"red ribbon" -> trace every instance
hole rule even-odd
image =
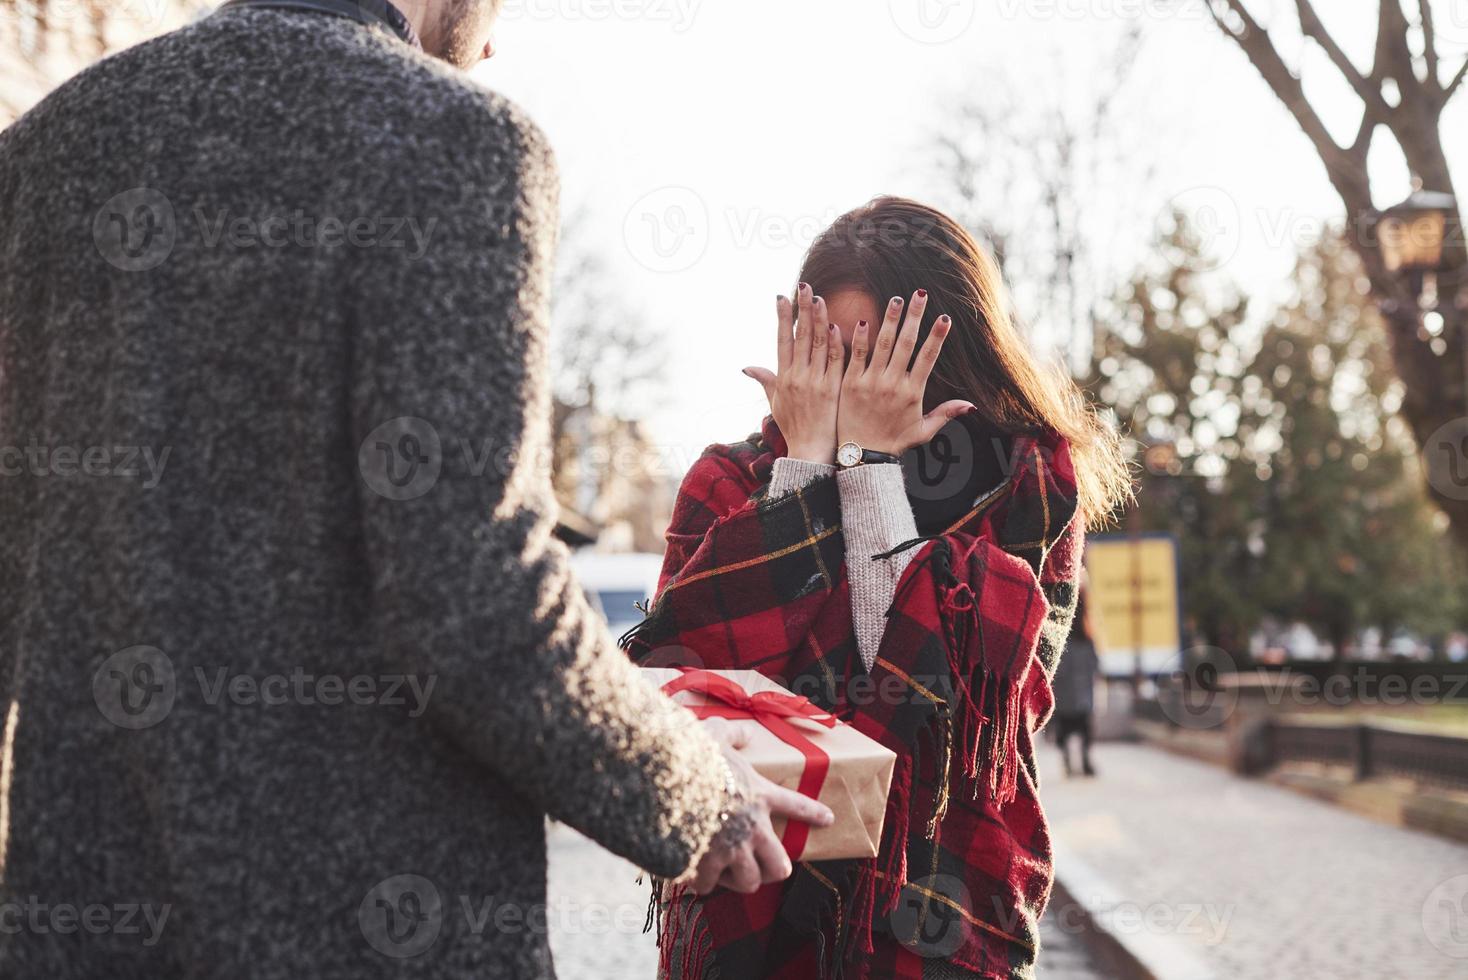
[[[817,800],[830,766],[829,756],[792,722],[792,718],[810,721],[828,728],[835,728],[837,719],[802,696],[784,692],[760,691],[752,695],[730,678],[710,671],[681,667],[682,675],[663,685],[662,690],[670,696],[684,690],[700,693],[720,703],[687,706],[698,718],[719,717],[734,720],[753,720],[802,754],[804,766],[797,788],[797,792]],[[809,824],[791,818],[787,825],[781,841],[792,861],[799,860],[808,840]]]

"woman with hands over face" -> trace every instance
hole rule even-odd
[[[1050,843],[1032,774],[1034,733],[1050,714],[1052,674],[1069,628],[1084,527],[1103,522],[1131,488],[1118,440],[1069,379],[1038,364],[1015,327],[998,267],[968,232],[941,212],[906,199],[880,198],[839,218],[814,241],[802,264],[795,299],[776,299],[775,367],[743,370],[763,387],[770,415],[748,440],[711,446],[685,477],[674,509],[658,596],[646,620],[625,639],[631,657],[647,664],[759,670],[882,742],[899,755],[876,860],[794,862],[790,879],[746,894],[707,886],[711,880],[748,885],[755,875],[747,868],[660,892],[662,976],[731,978],[902,977],[930,979],[1033,976],[1037,926],[1051,882]]]

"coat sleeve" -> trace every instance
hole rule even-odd
[[[415,165],[410,178],[382,182],[383,194],[408,194],[382,206],[417,217],[430,236],[420,258],[402,249],[361,249],[348,279],[357,301],[349,402],[363,541],[379,655],[437,681],[422,722],[497,775],[521,798],[658,876],[677,877],[697,861],[717,828],[726,772],[719,749],[692,715],[643,683],[589,606],[569,567],[567,550],[552,537],[556,510],[549,478],[547,350],[549,275],[555,236],[557,183],[553,160],[541,134],[510,105],[481,97],[474,107],[439,125],[448,130]]]
[[[624,641],[631,657],[646,664],[723,665],[742,662],[756,649],[766,656],[782,652],[778,647],[802,640],[830,593],[845,586],[839,495],[834,475],[824,476],[774,498],[725,447],[712,447],[694,464],[680,487],[667,537],[668,545],[657,598],[647,619]]]

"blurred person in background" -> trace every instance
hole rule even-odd
[[[877,859],[800,863],[789,882],[746,895],[699,896],[675,885],[661,888],[660,940],[664,975],[681,978],[918,978],[1031,977],[1038,944],[1037,924],[1053,880],[1049,840],[1037,790],[1032,737],[1051,712],[1050,678],[1070,628],[1085,527],[1105,521],[1130,487],[1117,440],[1066,375],[1039,366],[1016,328],[998,268],[987,252],[953,219],[913,200],[880,198],[841,217],[815,240],[805,258],[795,296],[776,300],[777,369],[747,368],[768,394],[771,416],[743,442],[711,446],[686,477],[676,502],[659,594],[646,621],[625,639],[633,659],[665,666],[687,651],[704,667],[759,669],[848,721],[899,755]]]
[[[1055,702],[1054,716],[1049,725],[1062,756],[1066,776],[1075,774],[1068,743],[1074,735],[1080,738],[1081,773],[1086,776],[1096,776],[1090,753],[1093,736],[1094,695],[1096,682],[1100,675],[1099,646],[1088,604],[1088,588],[1083,575],[1079,588],[1074,622],[1052,682]]]

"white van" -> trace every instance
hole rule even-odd
[[[572,555],[573,568],[593,607],[604,616],[614,637],[619,636],[642,621],[644,615],[634,604],[647,605],[656,594],[657,582],[663,559],[661,555],[642,553],[599,553],[586,548]]]

